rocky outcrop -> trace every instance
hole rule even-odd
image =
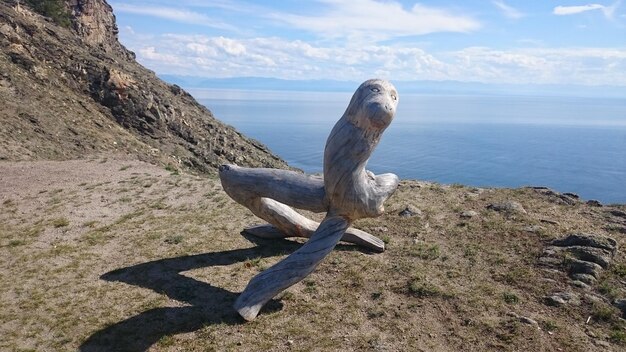
[[[82,38],[83,42],[95,47],[100,47],[106,51],[134,59],[134,54],[121,45],[118,40],[118,28],[116,24],[116,20],[111,7],[106,1],[90,0],[68,0],[67,5],[71,15],[72,27],[77,34]]]
[[[603,270],[609,267],[617,250],[617,243],[614,239],[604,236],[589,234],[571,234],[563,238],[553,240],[544,250],[542,255],[539,259],[540,263],[549,266],[562,268],[566,269],[569,275],[573,280],[580,281],[586,284],[593,284],[600,276]]]
[[[287,165],[260,143],[248,138],[214,118],[211,112],[178,86],[165,83],[152,72],[134,61],[134,55],[117,41],[117,28],[111,7],[103,0],[67,0],[66,5],[70,15],[70,28],[62,27],[23,6],[18,8],[15,2],[7,1],[0,3],[0,100],[4,105],[0,113],[0,159],[18,160],[39,159],[68,159],[93,154],[114,152],[135,155],[139,158],[203,172],[213,172],[219,164],[234,163],[246,166],[283,168]]]

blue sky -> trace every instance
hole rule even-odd
[[[360,81],[374,76],[394,80],[450,80],[492,83],[604,85],[626,86],[626,5],[621,2],[480,0],[458,1],[377,1],[373,0],[263,1],[220,0],[212,1],[187,0],[169,1],[162,0],[120,1],[110,0],[117,18],[122,43],[135,52],[139,61],[157,73],[217,78],[254,76],[287,79],[328,79]]]

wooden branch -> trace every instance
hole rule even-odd
[[[324,182],[322,177],[306,175],[293,171],[264,168],[246,168],[233,165],[222,165],[219,169],[220,178],[224,189],[229,196],[244,206],[254,198],[269,198],[294,207],[315,212],[325,212],[328,208],[325,198]]]
[[[334,127],[327,141],[324,156],[324,179],[283,170],[242,168],[232,165],[223,165],[220,169],[220,177],[224,190],[237,202],[247,207],[256,215],[266,220],[282,233],[282,237],[300,236],[311,238],[305,245],[282,261],[253,278],[235,304],[235,308],[247,320],[254,319],[263,305],[276,294],[306,277],[334,247],[340,239],[383,250],[385,245],[380,240],[364,232],[348,227],[353,221],[360,218],[381,216],[384,211],[383,202],[396,190],[399,180],[397,176],[392,174],[375,175],[365,169],[368,160],[378,143],[383,132],[393,119],[398,100],[395,88],[388,82],[380,80],[368,80],[358,88],[344,114]],[[327,211],[327,217],[319,224],[297,213],[288,205],[317,212]],[[249,232],[272,238],[281,237],[271,228],[265,227],[248,228]]]
[[[350,224],[345,218],[336,216],[327,216],[322,222],[311,238],[299,249],[280,262],[259,274],[252,279],[244,291],[235,302],[234,307],[244,319],[249,321],[254,319],[263,305],[281,291],[300,281],[312,272],[317,266],[332,250]]]
[[[299,237],[310,238],[319,225],[319,223],[313,222],[316,224],[314,229],[308,228],[303,228],[302,231],[303,236],[294,235],[281,230],[270,224],[254,226],[244,229],[244,232],[261,238],[270,239],[277,239],[293,237]],[[382,240],[364,231],[350,227],[346,231],[340,241],[356,244],[376,252],[383,252],[385,249],[385,245]]]
[[[291,171],[284,170],[240,167],[235,165],[223,165],[220,169],[220,175],[224,189],[234,200],[247,207],[257,216],[269,222],[272,226],[251,227],[244,230],[249,233],[264,238],[277,238],[300,237],[309,238],[320,224],[303,216],[288,206],[276,200],[284,201],[297,208],[318,212],[327,211],[328,206],[325,202],[325,195],[323,179],[319,177],[305,175]],[[372,235],[360,230],[349,228],[341,240],[363,246],[378,252],[384,251],[384,242]],[[285,185],[285,191],[281,193],[281,185]]]

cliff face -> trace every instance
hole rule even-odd
[[[106,51],[134,59],[134,54],[122,46],[118,40],[118,29],[112,7],[103,0],[69,0],[67,4],[71,17],[73,29],[81,38],[85,43],[94,46],[98,46]]]
[[[70,14],[71,27],[65,28],[34,12],[26,6],[9,1],[0,2],[0,117],[0,159],[17,160],[40,159],[63,159],[81,157],[86,154],[123,153],[162,163],[172,163],[198,171],[209,172],[222,163],[231,162],[249,166],[286,167],[284,162],[269,152],[263,145],[242,135],[231,127],[220,122],[204,107],[178,86],[165,83],[134,60],[134,54],[122,46],[117,39],[118,32],[112,9],[104,0],[71,0],[64,2]]]

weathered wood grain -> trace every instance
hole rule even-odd
[[[237,202],[247,207],[256,215],[272,224],[246,229],[250,233],[269,238],[300,236],[310,238],[301,248],[280,262],[254,277],[235,303],[235,309],[247,320],[254,319],[263,305],[278,293],[307,276],[335,246],[339,240],[344,240],[382,251],[385,247],[381,240],[360,230],[348,228],[353,221],[360,218],[381,216],[384,211],[383,203],[396,190],[399,180],[397,176],[392,174],[375,175],[365,169],[367,162],[384,131],[393,120],[398,100],[397,92],[391,83],[381,80],[368,80],[359,87],[353,96],[344,114],[333,128],[328,138],[324,154],[324,178],[309,176],[290,171],[269,169],[249,169],[231,165],[223,165],[220,169],[220,178],[225,191]],[[327,212],[326,218],[319,224],[299,214],[289,206],[316,212]]]
[[[342,216],[328,216],[321,222],[319,227],[307,242],[296,251],[283,260],[254,277],[249,283],[246,288],[238,298],[235,304],[235,308],[243,318],[249,321],[255,318],[263,305],[278,293],[300,281],[314,270],[317,266],[332,250],[338,242],[350,223]]]

